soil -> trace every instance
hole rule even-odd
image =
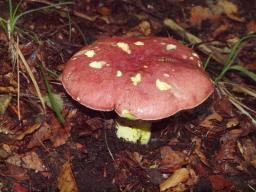
[[[4,27],[0,28],[0,191],[6,192],[49,191],[79,191],[83,192],[112,191],[159,191],[169,178],[169,186],[164,191],[256,191],[256,125],[256,86],[255,82],[256,62],[256,40],[252,38],[243,44],[235,62],[254,73],[254,79],[244,73],[229,70],[215,87],[214,94],[205,102],[196,108],[180,112],[168,118],[154,122],[152,128],[152,136],[148,145],[144,145],[128,143],[116,137],[114,125],[117,115],[113,112],[98,112],[82,106],[68,95],[62,86],[60,79],[64,65],[71,56],[84,46],[103,38],[114,36],[171,36],[195,50],[204,63],[210,56],[201,50],[200,44],[213,45],[218,48],[215,53],[225,60],[235,42],[245,36],[256,32],[256,0],[243,1],[231,0],[220,1],[186,0],[133,0],[129,1],[121,0],[89,1],[72,1],[73,4],[31,12],[19,18],[13,31],[9,37]],[[33,83],[24,63],[14,45],[18,45],[34,76],[42,95],[47,95],[47,88],[42,70],[47,74],[47,80],[54,94],[58,95],[63,104],[61,114],[65,120],[64,126],[61,124],[52,108],[47,105],[45,113]],[[30,0],[22,0],[17,11],[17,15],[27,11],[58,3],[58,1]],[[201,39],[202,43],[196,44],[162,22],[167,18],[172,19],[186,31]],[[213,80],[223,68],[224,64],[213,56],[206,70]],[[9,15],[8,1],[0,1],[0,17],[8,21]],[[181,175],[180,170],[186,170],[187,176]],[[19,1],[13,1],[14,8]],[[17,58],[16,64],[12,58]],[[19,78],[16,71],[19,70]]]

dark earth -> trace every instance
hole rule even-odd
[[[218,0],[110,0],[101,1],[99,0],[69,1],[26,0],[20,1],[0,1],[0,19],[1,23],[0,34],[0,192],[57,191],[65,192],[140,191],[193,191],[198,192],[227,191],[256,192],[256,187],[256,35],[256,1]],[[114,122],[117,116],[114,112],[98,112],[85,107],[72,99],[65,91],[60,81],[63,68],[68,59],[81,48],[97,40],[113,36],[150,36],[173,37],[197,52],[205,65],[206,72],[211,76],[215,86],[215,92],[204,103],[193,109],[180,112],[168,118],[153,122],[151,141],[146,145],[134,144],[118,139],[115,133]],[[63,102],[60,112],[65,121],[63,124],[53,107],[46,102],[52,92],[59,102]],[[233,59],[232,66],[241,66],[240,70],[231,67],[223,76],[218,76],[226,66],[230,55]],[[166,19],[170,19],[182,29],[166,24]],[[10,29],[13,18],[23,14]],[[44,110],[41,100],[47,104]],[[236,51],[231,48],[239,45]],[[239,39],[246,38],[239,44]],[[10,3],[13,8],[11,15]],[[38,95],[38,89],[43,97]]]

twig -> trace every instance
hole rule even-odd
[[[113,162],[115,160],[113,155],[109,147],[107,140],[106,130],[104,128],[104,135],[106,146],[111,158],[112,158]]]
[[[19,62],[17,62],[17,104],[18,116],[19,122],[21,120],[20,105],[20,73],[19,75],[20,71],[19,66]]]
[[[173,20],[169,18],[163,20],[164,25],[168,27],[177,33],[177,34],[186,39],[191,43],[194,44],[198,44],[198,49],[207,55],[211,55],[212,58],[216,61],[222,64],[224,64],[227,56],[224,55],[219,53],[220,52],[215,50],[219,49],[212,45],[207,45],[202,43],[204,42],[199,38],[192,34],[187,31],[179,25]]]
[[[17,43],[15,43],[14,46],[17,52],[17,53],[19,56],[25,67],[27,72],[29,75],[34,86],[38,96],[41,102],[43,109],[44,113],[46,110],[46,108],[42,95],[37,82],[36,81],[34,76],[28,64]]]
[[[83,13],[76,11],[70,11],[69,8],[58,6],[56,6],[56,9],[58,9],[62,11],[69,12],[76,16],[89,21],[92,22],[94,22],[97,18],[97,16],[89,16]],[[41,3],[48,5],[52,5],[53,3],[50,2],[45,0],[28,0],[28,2],[32,2]]]

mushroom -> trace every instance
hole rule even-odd
[[[137,125],[144,130],[149,130],[149,126],[145,121],[159,120],[170,116],[182,110],[190,109],[196,107],[208,98],[213,93],[213,85],[211,80],[207,74],[201,67],[201,62],[199,56],[189,48],[181,44],[172,38],[158,37],[114,37],[100,40],[99,40],[90,45],[83,48],[74,55],[65,65],[62,77],[62,83],[68,94],[75,100],[81,104],[89,108],[102,111],[110,111],[114,110],[121,118],[116,125],[119,131],[121,124],[132,124],[137,133]],[[131,123],[123,120],[124,119],[135,120]],[[143,144],[147,143],[149,139],[144,139]],[[138,134],[137,137],[143,137],[143,134]]]

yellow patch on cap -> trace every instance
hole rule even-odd
[[[117,77],[121,77],[123,75],[122,72],[123,71],[118,70],[117,72],[116,70],[116,75]]]
[[[136,76],[131,77],[131,81],[133,82],[133,85],[137,86],[141,81],[141,74],[139,73],[135,75]]]
[[[85,55],[90,58],[94,57],[96,54],[94,50],[89,50],[85,52],[84,55]]]
[[[199,58],[199,55],[197,53],[193,52],[192,55],[195,57]]]
[[[123,42],[119,42],[118,41],[117,46],[125,52],[129,54],[131,54],[131,51],[128,44]]]
[[[81,50],[74,54],[76,55],[73,56],[79,56],[84,54],[89,50],[84,50],[86,49],[82,50]]]
[[[172,44],[167,44],[166,46],[166,50],[168,51],[170,50],[174,50],[178,47],[176,45]]]
[[[105,64],[106,66],[106,62],[104,61],[94,61],[90,63],[89,62],[89,66],[96,69],[101,69]]]
[[[171,85],[170,85],[167,83],[158,79],[156,81],[156,87],[161,91],[166,91],[172,88]]]
[[[144,42],[140,41],[138,41],[134,43],[135,45],[139,46],[143,46],[144,44]]]

